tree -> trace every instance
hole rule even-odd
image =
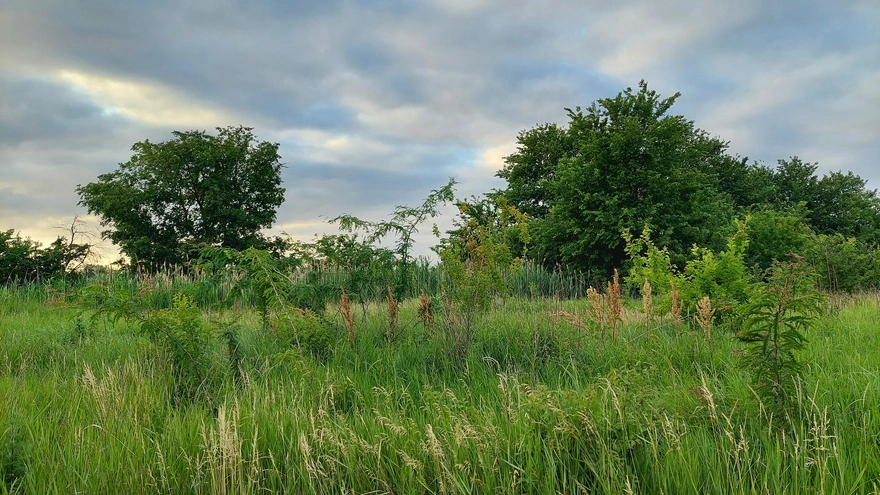
[[[509,203],[520,211],[534,218],[543,218],[549,213],[552,200],[550,186],[553,182],[560,162],[574,155],[577,149],[576,144],[566,129],[553,124],[546,124],[518,134],[518,152],[504,158],[507,165],[498,172],[497,176],[507,181],[508,185],[504,193]]]
[[[797,157],[793,157],[788,160],[779,160],[778,165],[773,174],[772,180],[774,185],[774,203],[784,208],[793,208],[803,203],[808,205],[815,202],[818,182],[815,173],[818,165],[803,162]]]
[[[83,207],[100,216],[102,226],[110,227],[101,234],[120,246],[122,252],[130,258],[132,264],[153,269],[163,264],[177,264],[187,260],[198,247],[215,246],[241,250],[251,247],[265,247],[269,244],[260,231],[274,223],[277,209],[284,200],[284,189],[281,185],[281,164],[277,143],[258,142],[250,127],[218,128],[216,137],[201,131],[173,131],[174,139],[162,143],[138,142],[132,147],[133,157],[113,172],[100,175],[97,182],[77,186]]]
[[[880,201],[875,190],[865,190],[867,182],[851,172],[833,172],[817,180],[815,201],[809,207],[811,211],[809,215],[811,224],[817,232],[828,234],[837,233],[873,244],[880,242]]]
[[[69,273],[78,268],[85,262],[91,251],[91,245],[73,242],[74,231],[70,240],[64,237],[59,237],[47,247],[43,248],[41,244],[28,238],[23,239],[11,229],[4,231],[0,231],[0,284],[38,282]]]
[[[779,160],[777,169],[773,172],[771,178],[774,192],[771,203],[781,210],[804,209],[804,220],[816,233],[829,235],[838,234],[872,244],[880,243],[880,199],[875,191],[865,189],[867,182],[851,172],[833,172],[820,178],[815,175],[818,165],[813,163],[805,163],[795,156],[787,160]]]
[[[556,130],[548,126],[520,136],[521,150],[507,159],[507,165],[498,175],[504,178],[526,177],[534,183],[534,170],[544,170],[548,181],[533,202],[549,206],[547,216],[535,222],[532,236],[534,251],[547,264],[561,263],[574,268],[610,272],[626,260],[625,243],[621,234],[626,228],[638,233],[646,224],[651,227],[658,245],[668,246],[674,262],[682,266],[692,244],[716,248],[723,246],[724,235],[732,217],[731,198],[720,192],[717,169],[734,159],[725,154],[727,143],[709,136],[683,117],[666,115],[679,95],[663,99],[642,80],[638,92],[628,88],[614,98],[600,99],[585,110],[568,110],[570,122],[566,139],[559,138]],[[535,157],[561,157],[555,164],[543,162]],[[530,204],[514,194],[514,206]],[[524,190],[517,183],[511,182],[514,192]],[[550,143],[541,142],[540,138],[549,136]],[[561,148],[569,151],[556,153]]]
[[[745,222],[745,231],[750,241],[745,256],[745,262],[749,268],[755,268],[762,273],[772,267],[774,262],[785,262],[791,254],[803,255],[810,239],[812,232],[804,222],[803,211],[794,210],[786,212],[775,210],[765,205],[747,215]]]
[[[397,239],[393,252],[397,257],[397,281],[394,288],[394,295],[398,300],[408,295],[413,288],[411,279],[412,265],[412,249],[415,242],[414,235],[418,233],[418,227],[429,218],[434,218],[440,214],[439,207],[454,200],[454,188],[456,181],[451,177],[446,185],[436,190],[432,190],[428,196],[421,205],[414,207],[397,205],[390,220],[378,221],[368,221],[349,214],[344,214],[329,220],[330,224],[338,224],[341,230],[352,233],[362,231],[366,233],[365,243],[372,244],[379,242],[389,235],[395,235]]]
[[[747,158],[739,158],[727,157],[716,162],[712,168],[712,172],[717,176],[719,189],[729,197],[732,205],[739,210],[747,209],[754,205],[766,205],[774,198],[775,188],[773,180],[774,176],[774,170],[766,166],[755,163],[749,164]]]
[[[523,245],[528,245],[528,231],[525,216],[507,203],[503,196],[494,200],[457,201],[460,216],[454,222],[456,229],[448,232],[449,237],[442,240],[435,249],[442,262],[446,324],[444,330],[446,345],[451,357],[460,362],[466,358],[475,333],[475,325],[480,314],[488,308],[496,296],[505,297],[511,291],[505,276],[506,272],[517,269],[522,262],[511,250],[511,238],[517,239]]]

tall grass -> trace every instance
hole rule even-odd
[[[394,340],[387,339],[387,302],[369,303],[348,332],[341,312],[330,306],[326,318],[336,340],[326,363],[280,346],[251,310],[238,308],[211,311],[204,319],[220,333],[223,321],[237,324],[241,375],[237,382],[224,362],[224,344],[217,338],[213,369],[219,383],[215,403],[177,404],[173,398],[173,371],[145,338],[123,323],[77,327],[74,310],[32,299],[34,294],[0,291],[0,493],[791,493],[876,493],[880,488],[880,343],[875,324],[880,313],[880,298],[869,296],[843,301],[806,336],[812,341],[801,358],[808,366],[794,399],[799,414],[785,430],[771,427],[776,418],[761,407],[736,361],[741,345],[730,335],[717,331],[710,347],[701,331],[655,320],[648,340],[643,317],[632,310],[641,302],[626,300],[617,338],[606,338],[551,315],[563,312],[587,322],[591,304],[585,299],[516,298],[487,312],[464,364],[447,360],[441,342],[420,323],[418,300],[401,301]]]

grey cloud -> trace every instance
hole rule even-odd
[[[0,17],[0,65],[5,75],[0,84],[0,168],[0,183],[36,190],[41,176],[51,176],[51,188],[68,191],[125,161],[135,140],[170,140],[171,125],[137,123],[129,117],[109,114],[97,102],[57,81],[57,71],[63,69],[163,87],[242,122],[216,122],[217,127],[241,123],[255,126],[258,137],[281,141],[287,197],[278,221],[301,223],[344,212],[386,214],[397,204],[413,204],[452,175],[463,178],[462,193],[486,191],[500,183],[480,160],[486,149],[513,145],[517,132],[543,122],[566,122],[563,107],[585,106],[645,79],[663,94],[684,93],[674,109],[711,133],[730,140],[732,151],[770,163],[793,154],[826,167],[852,169],[880,188],[876,89],[880,46],[876,3],[848,1],[831,4],[817,0],[727,4],[694,0],[618,2],[567,0],[549,5],[521,0],[472,0],[424,2],[389,0],[371,2],[271,1],[122,2],[41,0],[13,0]],[[19,213],[30,200],[19,197],[2,203],[2,217]],[[322,137],[314,143],[289,140],[291,133],[308,142],[311,129]],[[333,139],[348,141],[345,146],[331,147]]]
[[[105,132],[120,124],[120,118],[107,114],[86,97],[59,84],[35,78],[19,78],[6,76],[0,78],[0,121],[0,147],[11,146],[34,140],[51,141],[62,138]]]

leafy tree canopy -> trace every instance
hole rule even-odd
[[[158,144],[147,140],[134,144],[132,157],[115,171],[98,176],[98,181],[76,187],[83,205],[92,213],[100,216],[102,225],[110,228],[101,234],[120,246],[123,253],[130,257],[132,265],[154,268],[162,264],[175,264],[186,261],[198,247],[217,246],[241,250],[251,247],[268,247],[268,242],[260,231],[274,223],[277,209],[284,200],[284,189],[281,185],[281,163],[277,143],[258,142],[250,127],[217,128],[217,136],[201,131],[173,131],[174,139]]]
[[[0,284],[25,283],[45,280],[71,272],[81,267],[89,256],[92,245],[73,242],[64,237],[59,237],[44,249],[40,243],[16,234],[13,229],[0,232]]]
[[[586,109],[568,110],[569,125],[544,124],[518,134],[518,151],[505,158],[506,166],[496,174],[507,181],[507,188],[490,194],[504,196],[511,205],[532,218],[530,255],[548,265],[561,264],[571,268],[608,274],[626,260],[625,243],[620,234],[627,229],[635,233],[649,225],[657,245],[667,248],[672,262],[682,268],[694,245],[716,250],[722,249],[734,217],[755,214],[750,228],[760,233],[749,253],[750,261],[764,267],[785,249],[796,248],[805,232],[799,227],[800,217],[806,227],[820,234],[841,234],[874,245],[880,242],[880,200],[875,191],[865,190],[866,181],[851,173],[834,172],[821,178],[816,176],[817,166],[793,157],[772,168],[727,154],[728,143],[695,127],[693,122],[670,112],[679,94],[664,99],[642,81],[636,91],[629,88],[612,98],[599,99]]]
[[[683,117],[666,115],[679,95],[663,98],[641,81],[638,91],[628,89],[612,98],[598,100],[585,110],[568,110],[570,122],[568,130],[546,125],[520,135],[520,149],[507,159],[507,165],[498,175],[509,180],[509,187],[504,193],[514,206],[538,218],[533,234],[534,250],[545,261],[582,269],[598,269],[609,272],[622,264],[626,257],[621,233],[625,228],[637,232],[647,224],[654,230],[657,243],[669,247],[674,260],[681,264],[693,243],[719,248],[733,211],[731,198],[719,191],[717,170],[736,167],[738,161],[725,154],[727,143],[711,137]]]
[[[778,165],[771,178],[774,194],[771,203],[780,208],[805,208],[805,221],[816,232],[822,234],[840,234],[874,244],[880,242],[880,199],[875,191],[865,189],[867,182],[851,172],[832,172],[819,178],[815,175],[818,165],[804,162],[797,157],[793,157],[787,160],[779,160]]]

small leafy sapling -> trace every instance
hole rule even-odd
[[[451,178],[445,186],[431,192],[421,205],[415,207],[405,206],[396,206],[391,219],[377,222],[364,220],[352,215],[344,214],[329,220],[330,224],[338,224],[342,231],[353,232],[366,232],[365,244],[372,244],[377,243],[390,235],[398,237],[393,251],[396,256],[396,280],[393,289],[396,299],[401,299],[408,295],[412,288],[412,251],[415,241],[414,237],[421,225],[430,218],[434,218],[440,214],[439,207],[454,200],[454,187],[456,183],[455,179]]]
[[[495,297],[504,297],[511,291],[505,274],[518,269],[522,261],[512,253],[510,239],[513,235],[527,246],[528,242],[528,232],[525,215],[506,203],[503,197],[498,197],[482,215],[473,215],[474,205],[466,201],[458,202],[460,217],[455,223],[458,228],[436,248],[441,260],[444,274],[443,291],[446,314],[445,336],[452,358],[461,361],[466,357],[475,333],[475,325],[482,312],[489,308]]]
[[[794,392],[802,366],[795,354],[805,348],[807,340],[804,334],[823,311],[823,297],[816,287],[815,275],[800,257],[792,256],[792,260],[784,263],[775,262],[766,283],[758,285],[753,289],[749,302],[742,308],[742,327],[737,337],[746,344],[743,363],[752,374],[755,390],[768,409],[778,416],[786,417],[791,405],[791,396]]]

